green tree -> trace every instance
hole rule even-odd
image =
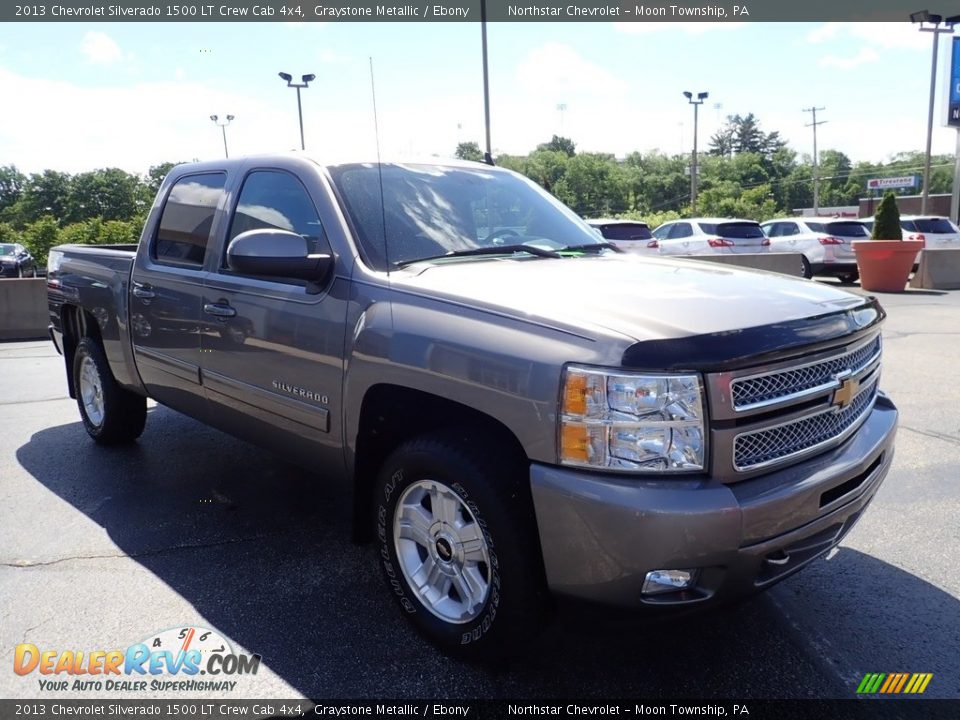
[[[23,242],[40,266],[45,266],[47,262],[47,256],[50,249],[59,243],[59,236],[60,228],[55,218],[50,215],[46,215],[29,224],[22,233]]]
[[[14,165],[0,167],[0,213],[14,204],[22,197],[24,186],[27,179],[25,175],[17,170]]]
[[[562,152],[569,157],[574,157],[576,148],[575,144],[571,139],[556,135],[553,135],[552,139],[548,143],[543,143],[537,146],[536,150],[546,150]]]
[[[121,220],[130,218],[142,209],[145,203],[142,185],[137,177],[117,168],[108,168],[82,173],[73,177],[70,183],[69,199],[66,205],[67,216],[63,218],[65,222],[74,222],[96,217],[106,220]]]
[[[15,230],[13,226],[8,223],[0,222],[0,242],[5,243],[16,243],[21,242],[20,234]]]
[[[484,155],[477,142],[462,142],[458,144],[455,153],[456,158],[464,160],[482,162],[484,159]]]
[[[22,223],[27,224],[32,223],[45,216],[50,216],[57,220],[61,220],[67,216],[67,208],[70,189],[71,179],[69,174],[46,169],[43,173],[34,173],[29,176],[23,190]]]
[[[156,196],[163,181],[171,169],[180,163],[165,162],[150,167],[147,176],[147,187],[149,195],[148,201],[152,201],[152,198]]]
[[[626,210],[626,185],[621,170],[611,155],[595,153],[583,153],[573,157],[568,161],[564,175],[557,182],[554,188],[554,194],[581,216],[592,217],[606,216]]]
[[[549,192],[553,192],[556,185],[566,174],[568,165],[571,161],[568,155],[558,150],[539,149],[528,156],[523,172]]]

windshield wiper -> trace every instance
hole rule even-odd
[[[523,252],[539,257],[559,258],[563,257],[556,251],[532,245],[516,244],[514,245],[506,245],[472,248],[474,249],[451,251],[445,254],[414,259],[395,263],[396,267],[403,267],[415,263],[443,259],[461,257],[491,255],[508,255]]]

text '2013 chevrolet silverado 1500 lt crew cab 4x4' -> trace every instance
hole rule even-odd
[[[51,253],[48,279],[52,337],[65,358],[69,387],[88,433],[100,444],[133,441],[144,430],[146,397],[312,468],[320,482],[340,483],[352,495],[357,536],[375,541],[387,591],[421,632],[447,650],[478,656],[499,652],[539,627],[554,596],[644,610],[706,606],[770,586],[833,548],[863,513],[891,466],[897,410],[879,389],[883,311],[876,301],[813,282],[689,261],[629,256],[608,245],[572,212],[525,178],[504,169],[459,162],[322,164],[294,154],[182,165],[170,171],[150,212],[138,246],[60,246]]]

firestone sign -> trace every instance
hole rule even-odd
[[[907,176],[880,178],[872,178],[867,180],[867,190],[877,190],[899,188],[909,188],[916,187],[918,183],[918,176],[914,175]]]

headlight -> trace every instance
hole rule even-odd
[[[657,375],[616,372],[568,365],[564,374],[560,413],[559,452],[561,464],[627,471],[657,472],[699,471],[705,468],[705,429],[702,386],[698,375]]]

